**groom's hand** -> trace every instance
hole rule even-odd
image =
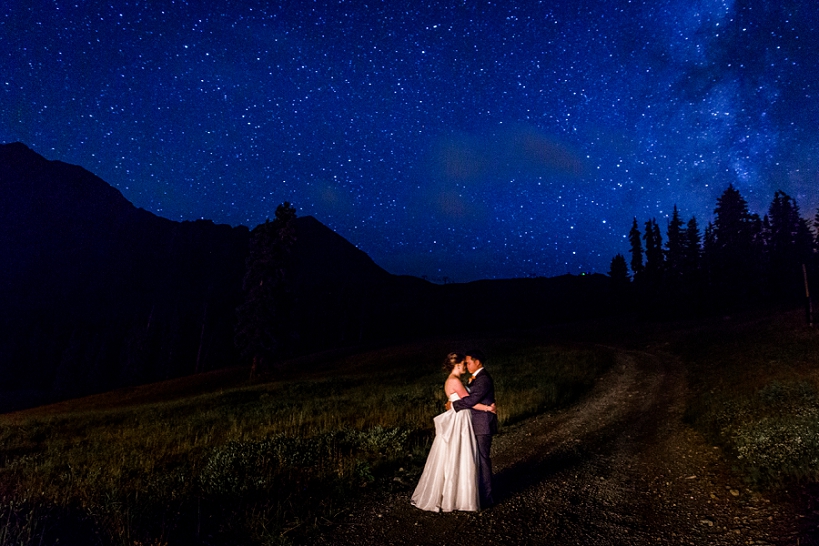
[[[451,409],[452,403],[451,401],[447,401],[445,405],[445,408],[448,412]]]

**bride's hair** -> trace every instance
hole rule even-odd
[[[456,365],[464,362],[465,357],[462,353],[452,352],[447,355],[444,361],[443,366],[447,372],[451,372]]]

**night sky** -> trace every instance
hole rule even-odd
[[[210,6],[222,2],[120,1],[11,1],[0,16],[0,142],[21,141],[46,157],[84,166],[120,190],[133,204],[173,220],[205,219],[252,227],[271,216],[279,202],[292,201],[299,215],[312,215],[355,244],[391,273],[464,280],[607,271],[613,254],[628,252],[626,237],[633,219],[657,218],[663,232],[674,203],[685,221],[695,214],[702,228],[712,216],[717,198],[731,182],[748,201],[752,212],[764,214],[778,188],[795,198],[804,217],[813,217],[819,205],[819,9],[814,0],[552,0],[541,2],[363,2],[230,2],[230,9]]]

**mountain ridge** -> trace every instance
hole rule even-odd
[[[82,167],[45,159],[22,143],[0,145],[0,263],[7,264],[0,272],[0,391],[24,393],[26,401],[0,405],[2,410],[237,365],[241,361],[232,340],[236,306],[240,303],[250,229],[202,220],[175,222],[134,206],[116,189]],[[581,317],[605,307],[608,279],[602,276],[480,281],[462,284],[437,285],[418,278],[390,274],[358,248],[311,216],[297,217],[291,283],[297,304],[291,319],[298,338],[291,352],[301,354],[358,344],[452,333],[495,331]]]
[[[239,361],[232,339],[235,309],[239,304],[250,230],[244,226],[233,227],[204,220],[176,222],[133,206],[120,192],[82,167],[45,159],[22,143],[0,145],[0,263],[6,264],[0,271],[0,324],[4,328],[0,338],[0,390],[43,391],[60,398],[234,365]],[[344,268],[369,282],[390,278],[368,256],[310,216],[295,220],[301,241],[293,252],[301,290],[312,291],[331,280],[305,274],[310,270],[329,271],[329,259],[345,263]]]

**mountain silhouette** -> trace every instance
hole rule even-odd
[[[0,146],[0,306],[0,412],[54,400],[241,364],[233,340],[236,307],[242,302],[242,284],[250,234],[248,227],[219,225],[207,220],[175,222],[131,205],[119,191],[81,167],[46,159],[19,142]],[[340,346],[448,333],[497,331],[577,318],[606,309],[608,278],[601,276],[518,279],[438,285],[413,277],[392,275],[377,265],[365,253],[310,216],[296,218],[296,238],[290,277],[295,300],[294,329],[298,334],[294,355]]]
[[[0,273],[0,327],[0,367],[4,389],[64,397],[214,368],[234,359],[231,316],[240,295],[248,237],[248,228],[216,225],[209,221],[173,222],[133,206],[117,190],[84,169],[57,161],[48,161],[21,144],[0,146],[0,262],[8,265]]]

